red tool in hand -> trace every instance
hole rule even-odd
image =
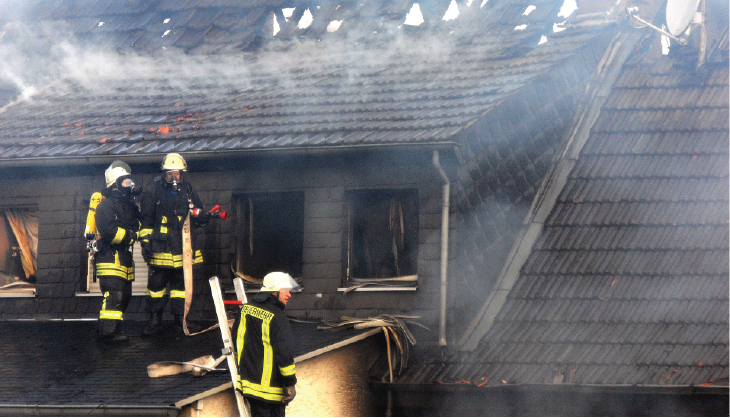
[[[220,205],[216,205],[206,214],[212,218],[219,218],[223,220],[227,219],[227,211],[221,211]],[[192,216],[198,218],[202,213],[202,209],[196,208],[191,211]]]
[[[221,209],[220,205],[216,205],[208,212],[211,217],[216,217],[226,221],[227,218],[227,212],[225,211],[221,211]]]

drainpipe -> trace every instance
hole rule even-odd
[[[439,338],[439,346],[444,347],[447,345],[446,340],[446,315],[447,293],[448,250],[449,218],[450,181],[440,164],[438,151],[433,150],[433,163],[444,182],[443,187],[442,219],[441,224],[441,270],[440,315]]]

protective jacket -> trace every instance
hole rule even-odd
[[[108,188],[102,191],[103,199],[96,209],[96,223],[98,234],[102,237],[97,242],[97,251],[95,255],[96,271],[97,276],[112,277],[130,281],[134,281],[134,264],[132,256],[131,247],[138,234],[140,213],[132,198],[115,189]]]
[[[242,392],[245,397],[251,397],[270,403],[281,403],[282,399],[286,396],[285,387],[294,386],[297,382],[295,366],[293,356],[293,340],[288,319],[283,311],[284,306],[277,298],[270,296],[265,302],[252,302],[243,306],[234,326],[236,333],[235,342],[239,375],[236,388]]]
[[[176,190],[159,176],[154,178],[141,197],[142,228],[140,232],[140,243],[143,249],[149,256],[148,265],[159,268],[183,268],[182,230],[185,219],[190,209],[195,208],[203,209],[201,202],[189,183],[182,181]],[[202,254],[193,241],[193,264],[203,262]],[[192,217],[192,225],[201,226],[207,224],[207,219]]]

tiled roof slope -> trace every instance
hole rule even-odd
[[[147,365],[162,361],[189,361],[208,354],[215,358],[220,357],[222,346],[219,329],[192,337],[177,337],[166,331],[152,337],[140,338],[143,322],[125,322],[124,329],[130,336],[129,342],[117,344],[99,343],[94,336],[95,322],[79,321],[32,322],[28,321],[2,321],[0,325],[0,338],[3,360],[0,364],[0,410],[14,406],[21,407],[99,407],[97,414],[102,414],[103,408],[119,406],[147,408],[167,407],[231,382],[225,361],[221,366],[222,372],[211,372],[202,377],[194,377],[189,373],[152,379],[147,374]],[[295,358],[343,341],[363,333],[352,329],[333,332],[318,331],[315,324],[292,322],[292,329],[295,336]]]
[[[493,327],[474,351],[459,354],[445,362],[434,361],[411,370],[401,382],[468,381],[490,385],[574,383],[581,385],[639,385],[654,386],[727,385],[728,373],[728,57],[699,69],[650,52],[637,52],[625,65],[593,128],[577,163],[546,222],[545,227]]]
[[[424,28],[397,27],[392,21],[383,34],[359,43],[341,34],[317,41],[278,44],[255,55],[227,54],[208,57],[163,53],[152,56],[112,56],[96,52],[78,56],[81,63],[74,74],[30,98],[6,107],[0,114],[0,161],[36,163],[41,159],[106,158],[163,154],[172,151],[201,154],[280,149],[416,144],[450,144],[456,134],[515,92],[606,32],[596,27],[574,27],[553,34],[552,26],[562,2],[554,0],[534,1],[513,0],[479,8],[477,3],[462,10],[462,16],[453,22],[437,22]],[[524,12],[533,3],[538,9],[525,17]],[[388,10],[384,5],[376,10],[382,16]],[[445,10],[448,2],[432,2]],[[524,30],[514,30],[519,23],[528,24]],[[544,34],[548,42],[537,45]],[[123,67],[125,75],[115,75]],[[91,62],[107,63],[97,67]]]

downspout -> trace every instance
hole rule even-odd
[[[441,285],[440,290],[440,313],[439,336],[439,346],[444,347],[447,345],[446,338],[446,316],[447,294],[448,249],[449,219],[450,181],[440,164],[439,159],[439,151],[433,150],[433,162],[434,166],[438,171],[444,183],[442,192],[443,196],[441,230],[441,264],[440,281]]]

